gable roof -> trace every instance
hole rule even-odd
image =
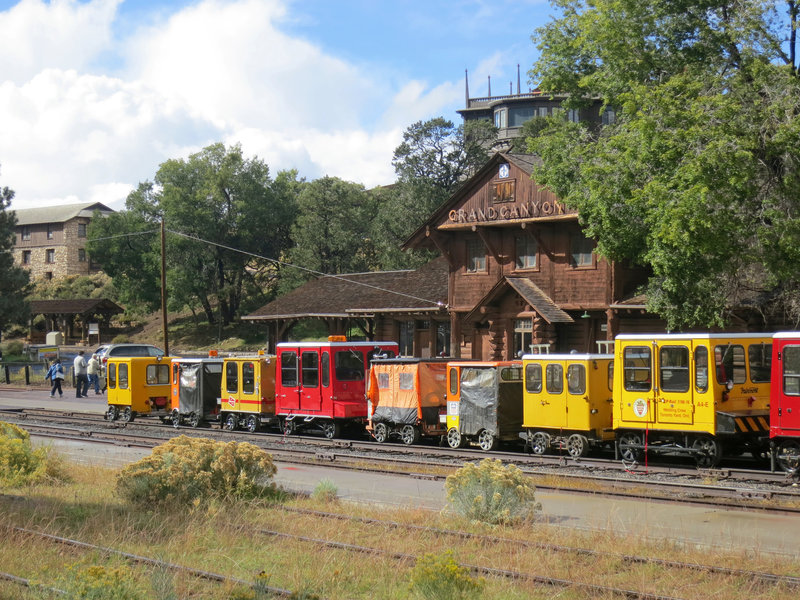
[[[406,241],[402,244],[401,249],[405,250],[419,246],[425,240],[427,232],[441,222],[451,209],[461,203],[468,197],[475,192],[476,184],[484,180],[489,173],[494,171],[501,162],[507,162],[513,164],[531,178],[535,166],[542,164],[542,160],[536,155],[497,152],[471,177],[464,182],[437,210],[433,212],[423,224],[412,233]]]
[[[345,274],[333,276],[323,276],[309,281],[300,287],[276,299],[241,319],[253,321],[311,317],[350,317],[366,314],[401,312],[430,312],[444,310],[448,295],[448,266],[444,258],[437,258],[416,270],[391,271]]]
[[[465,321],[474,320],[481,308],[487,306],[504,295],[510,288],[514,291],[538,313],[547,323],[574,323],[574,319],[568,314],[557,306],[554,301],[529,279],[521,277],[502,277],[465,317]]]
[[[98,210],[103,213],[112,213],[116,211],[101,203],[96,202],[92,203],[87,203],[63,205],[52,206],[37,208],[15,210],[17,222],[17,226],[47,223],[62,223],[77,217],[91,217],[94,211]]]

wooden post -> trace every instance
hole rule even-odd
[[[166,278],[165,243],[165,223],[162,215],[161,224],[161,298],[162,321],[163,331],[164,349],[166,356],[169,356],[169,345],[167,319],[167,301]]]

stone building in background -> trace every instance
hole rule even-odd
[[[17,219],[14,255],[15,262],[30,272],[32,280],[42,278],[50,280],[72,275],[88,275],[101,269],[91,261],[85,249],[88,227],[96,210],[102,215],[112,214],[113,210],[101,203],[84,203],[29,209],[15,210]]]

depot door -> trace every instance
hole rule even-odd
[[[782,364],[782,393],[779,398],[778,417],[778,427],[784,431],[800,431],[800,345],[787,345],[783,349],[781,356]]]

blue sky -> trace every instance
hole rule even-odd
[[[97,200],[118,208],[139,181],[152,179],[161,161],[186,156],[213,142],[240,143],[246,154],[264,159],[273,172],[294,167],[308,180],[329,174],[370,187],[392,182],[391,156],[408,124],[441,115],[458,122],[456,110],[464,106],[464,69],[469,69],[471,97],[486,95],[489,74],[495,96],[516,87],[516,64],[521,64],[523,89],[528,89],[527,72],[537,56],[531,35],[548,20],[553,8],[544,0],[367,1],[363,0],[221,0],[158,2],[143,0],[0,0],[0,139],[0,184],[16,190],[15,208]]]

